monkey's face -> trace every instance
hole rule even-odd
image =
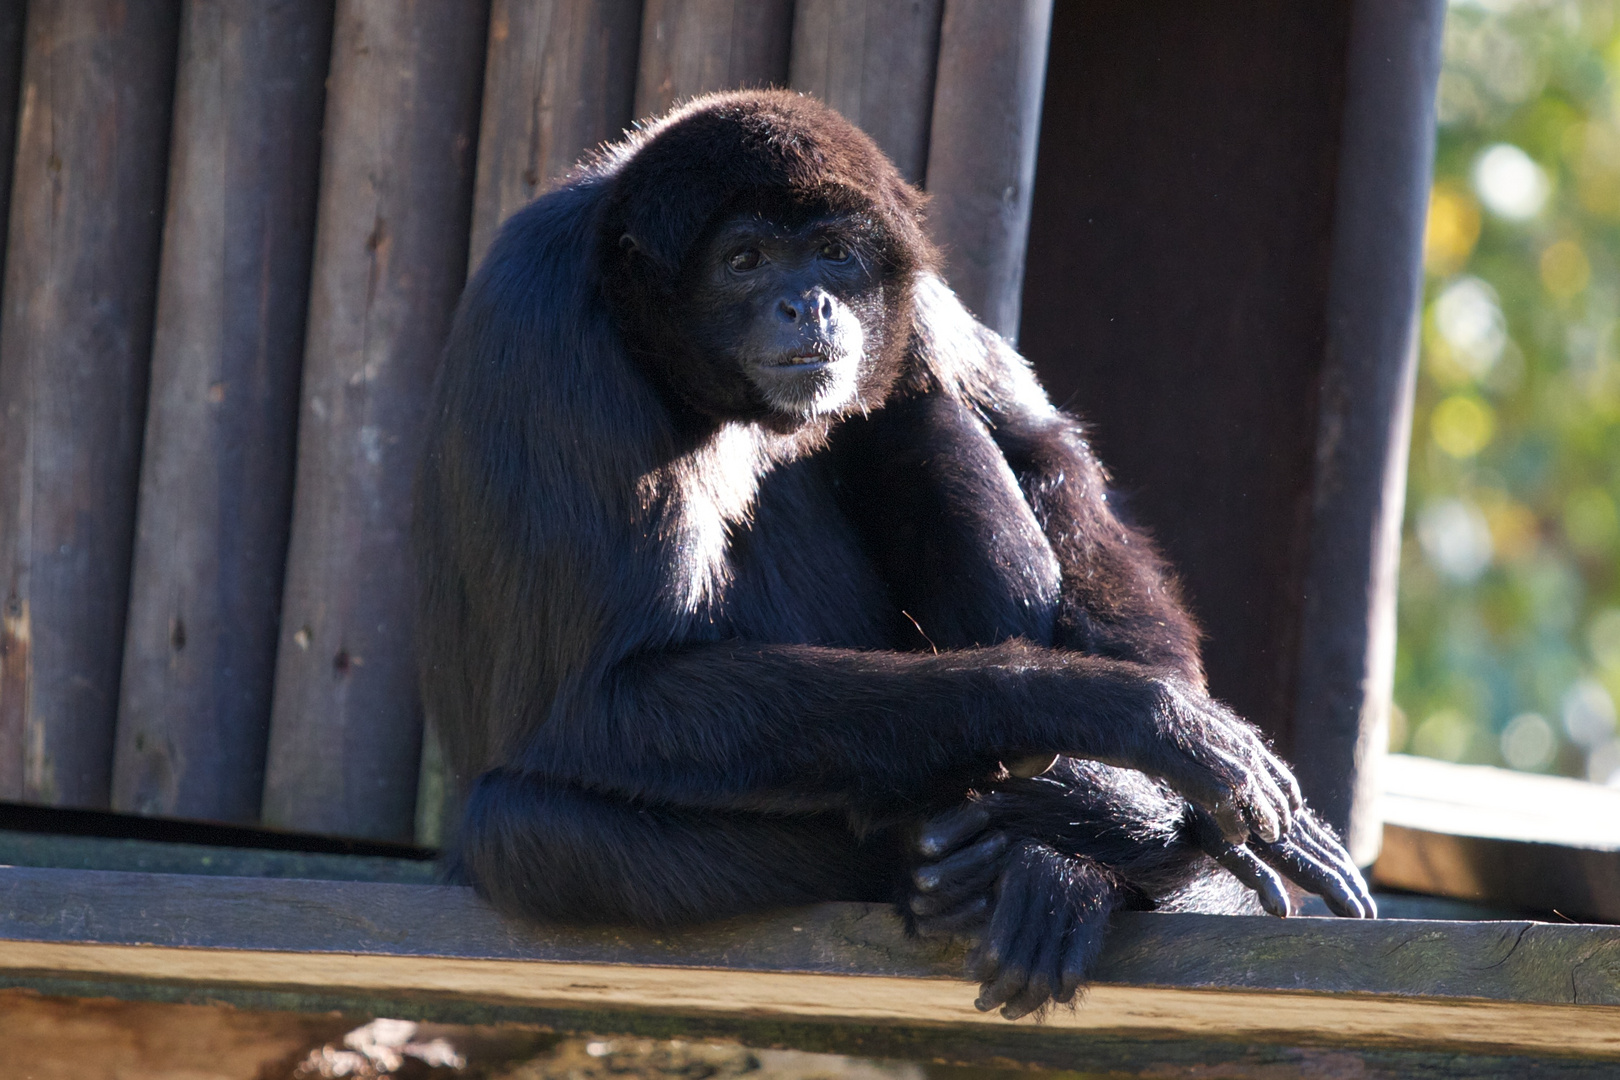
[[[693,349],[693,362],[702,366],[703,396],[733,415],[757,414],[762,409],[780,420],[803,419],[845,411],[855,403],[866,359],[882,346],[884,317],[883,283],[857,229],[841,217],[817,217],[788,225],[759,214],[740,214],[723,221],[693,255],[683,282],[684,312],[679,313]]]

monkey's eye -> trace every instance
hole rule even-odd
[[[762,261],[761,253],[756,249],[749,248],[737,252],[728,257],[727,264],[733,271],[744,272],[756,269]]]
[[[851,256],[850,252],[843,244],[836,242],[829,242],[821,249],[821,257],[831,262],[838,263],[847,262]]]

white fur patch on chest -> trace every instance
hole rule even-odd
[[[727,424],[696,449],[642,476],[637,484],[638,504],[644,516],[645,538],[659,548],[668,573],[661,601],[687,616],[697,616],[718,606],[733,578],[731,549],[733,534],[750,526],[761,480],[775,463],[763,433],[750,424]]]

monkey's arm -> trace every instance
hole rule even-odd
[[[877,815],[936,804],[940,791],[966,786],[1005,759],[1057,747],[1065,754],[1132,768],[1160,778],[1216,817],[1233,839],[1283,834],[1298,797],[1290,776],[1246,723],[1172,675],[1133,663],[1010,642],[998,646],[928,654],[721,641],[636,654],[560,695],[512,764],[520,772],[650,801],[689,806],[794,812],[841,807]]]

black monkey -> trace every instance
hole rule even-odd
[[[824,899],[896,901],[919,930],[973,934],[981,1004],[1015,1016],[1075,994],[1112,909],[1160,906],[1246,911],[1251,888],[1274,913],[1289,911],[1280,872],[1347,915],[1371,915],[1373,903],[1347,855],[1302,806],[1294,779],[1247,724],[1206,695],[1193,627],[1150,543],[1111,512],[1104,476],[1075,420],[1050,405],[1020,356],[971,317],[942,283],[922,225],[922,200],[864,134],[815,100],[783,92],[741,92],[704,97],[633,133],[507,223],[464,295],[437,384],[416,503],[423,694],[464,800],[451,865],[501,909],[531,918],[671,924]]]

